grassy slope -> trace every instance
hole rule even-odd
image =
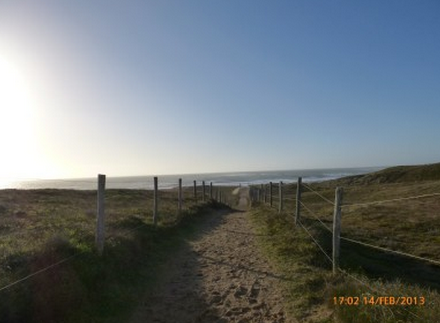
[[[96,192],[64,190],[2,190],[0,196],[0,286],[4,286],[11,282],[73,255],[78,255],[70,260],[43,273],[39,274],[0,293],[0,322],[122,322],[160,277],[161,267],[185,242],[188,237],[195,234],[197,225],[202,216],[222,206],[215,203],[196,204],[188,198],[185,203],[184,214],[180,219],[176,217],[176,192],[160,192],[159,224],[156,228],[151,224],[152,192],[140,190],[107,190],[106,195],[106,244],[102,258],[97,257],[94,247]],[[189,190],[184,196],[192,196]]]
[[[360,185],[379,183],[393,183],[414,182],[440,180],[440,162],[435,164],[404,166],[398,166],[387,168],[383,170],[369,174],[345,177],[345,178],[327,182],[332,185],[336,184],[345,185],[355,184]]]
[[[254,222],[259,231],[268,235],[262,242],[269,254],[287,275],[292,275],[292,282],[288,288],[291,298],[292,311],[298,319],[314,322],[325,322],[329,310],[333,313],[331,318],[338,322],[426,322],[440,321],[440,267],[424,262],[397,256],[341,241],[341,267],[358,277],[365,285],[345,276],[333,277],[330,272],[331,265],[302,230],[294,227],[291,211],[279,216],[275,209],[260,205],[250,212]],[[379,204],[367,207],[355,206],[343,209],[342,236],[409,253],[419,256],[440,260],[440,203],[438,196],[436,197]],[[429,174],[433,174],[433,178],[437,179],[439,164],[434,165],[393,168],[365,176],[335,181],[313,184],[312,187],[330,200],[333,200],[334,188],[339,185],[344,187],[344,204],[383,200],[440,192],[440,180],[432,180]],[[428,303],[423,307],[358,306],[335,306],[332,301],[333,296],[362,296],[365,295],[388,296],[424,296]],[[331,228],[333,207],[306,189],[303,193],[303,202]],[[303,209],[302,221],[319,241],[327,253],[331,255],[331,234],[307,211]],[[285,210],[294,210],[294,201],[286,201]],[[287,192],[292,195],[296,188],[288,185]],[[374,292],[366,286],[372,287],[380,292]]]

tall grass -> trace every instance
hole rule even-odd
[[[161,267],[171,255],[183,245],[187,236],[196,233],[196,225],[204,214],[222,206],[213,201],[197,204],[190,196],[192,191],[188,189],[184,194],[185,199],[183,213],[177,217],[177,191],[160,191],[158,226],[152,225],[152,192],[143,190],[106,190],[106,239],[103,257],[97,257],[94,245],[96,214],[96,191],[52,190],[0,190],[0,288],[70,257],[68,261],[51,268],[0,292],[0,322],[121,322],[133,309],[161,274]]]

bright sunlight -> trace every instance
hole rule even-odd
[[[1,151],[0,170],[0,182],[18,178],[44,176],[41,170],[40,156],[37,151],[34,125],[35,109],[35,105],[32,98],[32,93],[30,85],[26,82],[25,73],[17,66],[0,56],[0,147]]]

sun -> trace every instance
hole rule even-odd
[[[10,62],[0,56],[0,146],[1,152],[0,157],[0,178],[19,178],[29,176],[35,168],[32,162],[36,159],[34,128],[34,115],[35,111],[31,93],[31,88],[27,82],[25,77],[25,73],[17,66]]]

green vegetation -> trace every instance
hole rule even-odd
[[[393,183],[414,182],[427,181],[440,180],[440,162],[435,164],[404,166],[398,166],[392,167],[373,173],[363,175],[351,176],[333,181],[329,181],[328,184],[333,184],[337,183],[342,184],[363,184],[386,183]]]
[[[291,216],[284,214],[277,214],[277,211],[267,206],[260,205],[250,211],[250,216],[260,240],[262,248],[283,274],[287,292],[285,296],[288,313],[301,320],[317,316],[317,305],[321,304],[327,298],[325,289],[326,281],[330,281],[332,278],[330,273],[322,268],[327,265],[323,256],[319,258],[319,252],[314,244],[312,244],[304,231],[295,229]],[[324,314],[324,318],[329,316]]]
[[[311,322],[427,322],[440,321],[440,266],[423,261],[381,251],[342,240],[341,245],[341,268],[350,274],[332,275],[330,262],[303,229],[293,224],[296,185],[287,185],[286,190],[285,212],[279,215],[277,211],[278,203],[275,197],[273,208],[257,203],[251,212],[251,217],[260,235],[263,248],[289,279],[286,283],[290,312],[300,320]],[[401,200],[368,205],[354,205],[362,203],[410,197],[440,192],[440,181],[438,177],[440,164],[423,166],[398,167],[359,177],[343,179],[308,185],[327,199],[333,202],[335,186],[344,187],[343,204],[350,205],[342,208],[342,236],[386,248],[440,261],[440,196]],[[302,222],[328,255],[332,255],[331,234],[325,226],[317,220],[316,215],[328,228],[332,228],[333,206],[305,187],[301,199],[311,212],[302,207]],[[364,298],[370,300],[372,296],[405,296],[423,297],[426,303],[422,306],[363,305]],[[335,297],[361,297],[359,306],[340,305],[333,303]],[[433,180],[426,174],[432,174]]]
[[[159,221],[157,227],[152,226],[152,192],[143,190],[106,190],[106,242],[103,256],[98,258],[94,247],[96,215],[96,191],[50,190],[0,190],[0,288],[58,262],[68,260],[0,292],[0,322],[123,322],[160,279],[168,260],[196,234],[203,215],[223,206],[214,202],[196,204],[190,197],[193,189],[189,188],[184,192],[185,200],[183,215],[177,217],[177,192],[173,190],[161,191],[159,201]],[[341,267],[347,274],[332,275],[330,262],[304,229],[293,225],[296,185],[285,185],[284,213],[278,214],[278,200],[276,196],[272,208],[261,203],[254,203],[250,216],[260,239],[262,248],[279,268],[284,278],[288,311],[301,322],[440,322],[440,266],[404,256],[389,253],[341,240]],[[308,185],[328,200],[333,202],[335,186],[342,186],[344,190],[342,217],[342,236],[385,248],[440,261],[440,195],[413,199],[393,200],[440,192],[440,181],[437,177],[439,165],[422,166],[397,167],[372,174]],[[302,208],[301,221],[327,254],[331,255],[331,234],[327,229],[332,227],[333,205],[305,187],[301,199],[308,209]],[[382,296],[403,296],[416,297],[419,304],[424,297],[424,305],[400,306],[363,304],[365,300]],[[359,297],[359,305],[340,305],[340,297]],[[235,195],[227,197],[237,202],[240,198]],[[385,199],[386,203],[364,204]],[[274,193],[279,192],[275,184]],[[225,187],[224,192],[233,190]]]
[[[94,247],[96,215],[96,191],[52,190],[1,190],[0,195],[0,288],[67,258],[72,258],[60,264],[0,292],[0,322],[123,322],[146,293],[153,288],[167,259],[186,243],[186,239],[196,234],[196,227],[204,215],[224,206],[212,201],[197,204],[190,198],[185,198],[183,214],[177,217],[177,191],[160,191],[159,204],[159,222],[155,228],[152,224],[152,192],[143,190],[106,190],[106,240],[103,257],[98,257]],[[192,196],[192,189],[185,189],[184,197]]]

